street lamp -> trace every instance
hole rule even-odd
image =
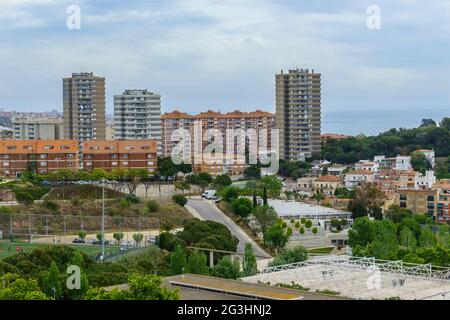
[[[102,228],[101,233],[102,237],[101,241],[102,247],[102,261],[104,260],[105,254],[105,211],[105,189],[106,179],[104,178],[103,177],[101,181],[102,183]]]

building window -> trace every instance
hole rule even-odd
[[[124,154],[123,153],[122,158],[126,158],[126,159],[130,156],[128,154]]]
[[[405,194],[400,194],[400,200],[405,201],[406,201],[406,197],[407,198]]]
[[[428,195],[427,200],[428,201],[434,201],[434,196],[432,195]]]
[[[40,166],[47,166],[47,162],[40,162]]]
[[[400,208],[407,208],[407,206],[406,202],[400,202]]]

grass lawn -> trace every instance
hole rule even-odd
[[[34,243],[18,242],[0,241],[0,260],[5,258],[11,255],[16,253],[16,248],[19,247],[25,252],[30,252],[36,248],[45,246],[49,246],[52,244],[38,244]],[[94,256],[101,252],[101,246],[87,245],[70,245],[68,246],[76,248],[79,250],[90,256]],[[105,252],[115,254],[119,251],[119,246],[105,246]]]
[[[309,253],[312,255],[326,255],[331,253],[331,251],[335,248],[332,246],[328,246],[330,247],[324,247],[312,248],[308,250],[308,254]]]

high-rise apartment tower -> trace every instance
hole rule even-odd
[[[71,78],[63,78],[63,97],[64,119],[64,138],[79,140],[80,142],[88,140],[105,140],[105,78],[96,76],[92,73],[73,73]]]
[[[279,131],[279,135],[280,139],[279,144],[280,159],[295,161],[302,160],[320,152],[321,146],[321,74],[307,69],[297,69],[295,70],[290,70],[286,73],[282,71],[276,75],[276,126]]]

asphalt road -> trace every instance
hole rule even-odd
[[[200,219],[214,221],[222,224],[226,226],[234,236],[238,238],[239,242],[237,249],[237,253],[244,254],[245,244],[247,243],[251,243],[253,248],[254,253],[257,259],[271,258],[272,257],[268,254],[251,239],[244,231],[227,216],[221,211],[212,203],[208,200],[197,200],[189,199],[188,204],[193,210],[194,208],[196,214],[198,214]]]

